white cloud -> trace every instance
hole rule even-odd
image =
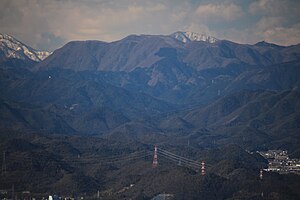
[[[197,8],[196,12],[199,17],[203,20],[207,22],[212,21],[231,21],[237,19],[243,15],[242,8],[234,4],[207,4],[205,5],[201,5]]]

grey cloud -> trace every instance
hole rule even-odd
[[[235,20],[242,16],[242,9],[238,6],[235,4],[204,4],[206,5],[201,5],[197,8],[196,12],[199,16],[201,20],[205,20],[206,22],[215,21],[230,21]]]
[[[0,32],[8,33],[27,43],[35,48],[53,50],[67,42],[73,40],[85,40],[92,39],[108,41],[118,40],[130,34],[168,34],[178,30],[188,30],[196,32],[203,32],[222,39],[229,39],[241,42],[251,42],[266,38],[270,41],[279,41],[283,44],[299,41],[295,39],[289,41],[279,38],[290,34],[294,34],[298,33],[298,22],[294,18],[300,18],[296,11],[299,6],[290,0],[288,4],[284,5],[284,14],[276,13],[278,14],[271,13],[272,9],[278,10],[282,4],[281,1],[268,0],[253,1],[249,8],[249,2],[245,3],[240,3],[246,1],[228,0],[223,1],[215,0],[211,1],[207,0],[153,0],[151,1],[141,0],[53,0],[2,0],[2,6],[0,9]],[[238,29],[239,25],[245,23],[244,18],[259,16],[254,25],[250,24],[246,29]],[[199,8],[204,8],[207,4],[211,5],[209,10]],[[266,8],[262,7],[262,2],[266,2]],[[244,6],[248,8],[249,12],[245,12]],[[285,31],[285,34],[279,34],[280,31]],[[276,26],[272,33],[269,31]],[[226,11],[223,15],[220,10]],[[272,5],[273,1],[277,5]],[[226,22],[222,24],[222,19]],[[246,34],[248,37],[241,36]],[[289,38],[297,38],[293,36]]]
[[[290,0],[284,0],[286,1],[278,0],[260,0],[251,4],[249,9],[252,14],[261,16],[264,21],[267,18],[273,19],[277,19],[281,26],[290,26],[299,22],[300,20],[300,11],[299,13],[300,5],[300,1]]]
[[[45,49],[43,48],[48,46],[47,51],[49,49],[53,50],[61,46],[61,45],[66,43],[66,39],[60,37],[53,34],[54,33],[47,32],[43,32],[39,37],[37,44],[37,49],[42,50],[47,50]]]
[[[299,11],[300,7],[300,2],[293,0],[287,0],[283,1],[279,0],[258,0],[251,4],[249,8],[250,13],[254,15],[260,15],[261,17],[253,28],[256,32],[256,34],[261,36],[263,40],[280,44],[287,45],[295,44],[300,42],[298,38],[300,30],[299,27],[300,19],[300,15]]]
[[[20,6],[13,1],[5,0],[4,0],[1,2],[0,11],[0,22],[1,24],[5,24],[8,26],[13,26],[17,24],[20,20],[22,16],[22,14],[20,11]]]

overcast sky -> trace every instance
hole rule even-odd
[[[296,44],[300,43],[300,0],[294,0],[182,0],[0,0],[0,32],[10,34],[25,43],[35,48],[43,50],[53,50],[72,40],[94,40],[111,41],[118,40],[130,34],[169,34],[176,31],[191,31],[201,33],[205,33],[220,39],[226,39],[241,43],[248,43],[252,44],[264,40],[268,42],[284,45]]]

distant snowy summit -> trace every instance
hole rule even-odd
[[[1,54],[3,55],[7,58],[13,58],[25,60],[25,59],[29,59],[34,61],[39,62],[43,60],[51,54],[52,52],[43,51],[39,51],[32,48],[24,44],[13,37],[9,35],[0,33],[0,51],[4,53]]]
[[[205,34],[201,34],[188,31],[187,32],[183,32],[177,31],[179,32],[172,33],[170,36],[181,41],[185,43],[193,41],[203,41],[211,43],[214,43],[219,40],[211,36],[209,36]]]

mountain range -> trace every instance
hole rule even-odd
[[[290,157],[300,159],[300,89],[300,45],[282,46],[261,41],[255,44],[240,44],[232,41],[222,40],[207,35],[190,32],[176,32],[169,35],[130,35],[118,41],[111,42],[95,41],[71,41],[53,52],[39,51],[6,34],[0,34],[0,151],[6,153],[8,174],[0,177],[0,189],[9,185],[15,185],[18,191],[30,190],[42,196],[54,191],[63,194],[96,194],[99,189],[104,199],[150,199],[157,194],[167,191],[174,193],[178,199],[212,199],[260,199],[262,189],[268,199],[299,199],[299,176],[267,174],[263,182],[257,178],[259,168],[266,167],[266,160],[254,152],[261,150],[276,149],[288,150]],[[158,160],[161,167],[156,170],[152,169],[147,159],[117,164],[104,164],[101,159],[123,155],[130,157],[135,151],[151,151],[154,144],[195,160],[206,160],[210,168],[204,178],[194,171],[181,166],[175,167],[169,162]],[[287,185],[284,187],[276,187],[279,183]]]
[[[253,45],[236,43],[190,32],[176,32],[170,35],[131,35],[121,40],[109,43],[98,41],[78,41],[70,42],[51,53],[38,51],[7,35],[1,35],[1,101],[1,130],[21,131],[22,130],[52,133],[105,135],[107,137],[116,137],[122,135],[138,139],[154,140],[155,136],[175,135],[180,138],[195,137],[202,141],[198,145],[209,146],[213,140],[216,145],[226,137],[226,142],[239,142],[246,139],[244,146],[253,150],[261,144],[273,146],[278,142],[290,138],[291,144],[288,148],[296,153],[300,150],[294,144],[297,137],[299,112],[299,79],[300,45],[283,46],[262,42]],[[19,62],[13,62],[7,67],[10,60],[22,60],[27,65],[19,65]],[[209,130],[203,136],[201,130]],[[228,135],[227,130],[233,133]]]

